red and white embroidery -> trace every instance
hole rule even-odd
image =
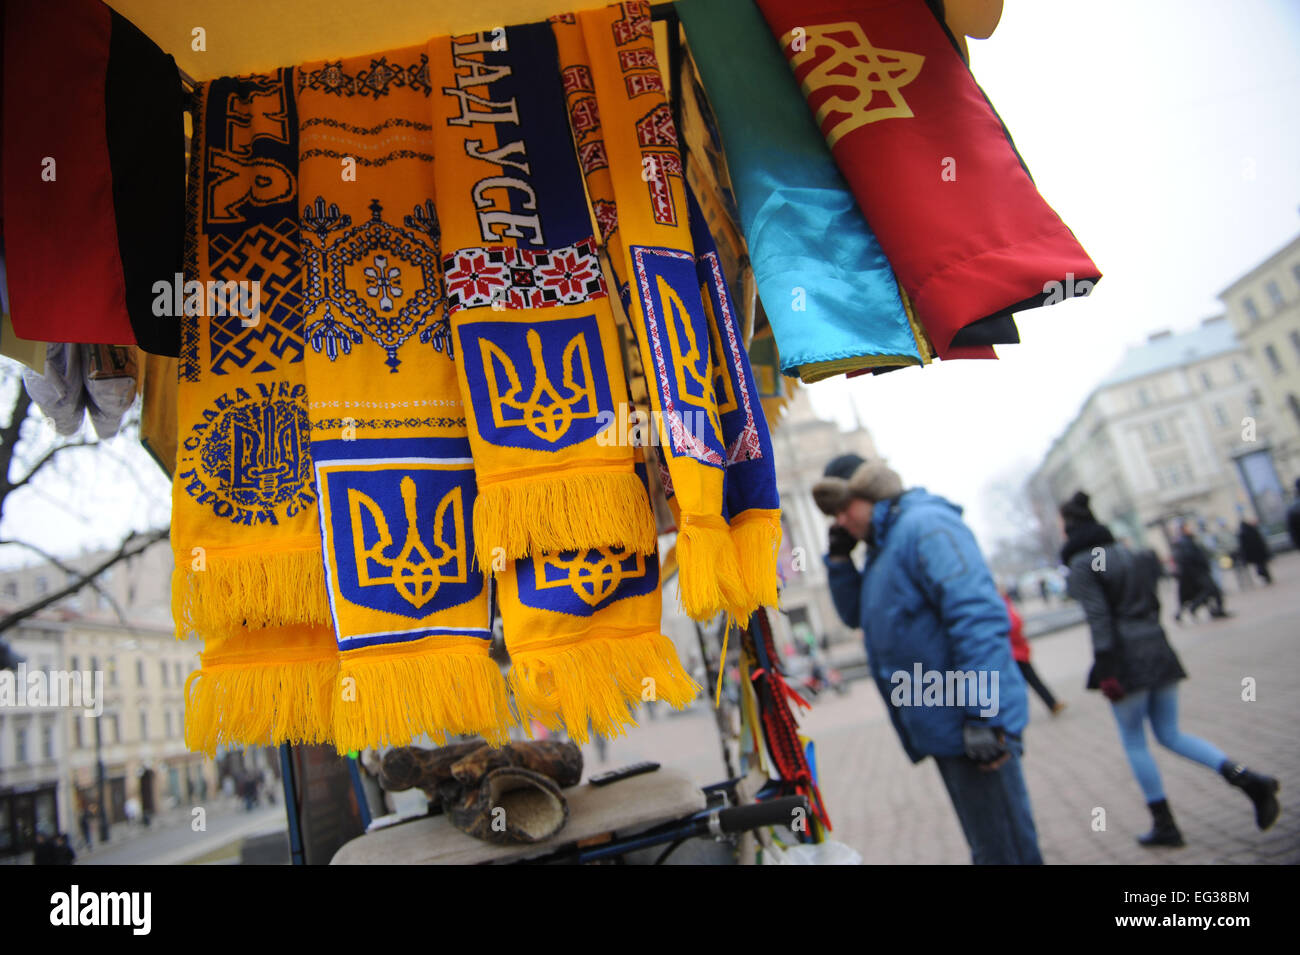
[[[600,267],[594,238],[585,238],[575,245],[547,250],[532,250],[501,246],[464,248],[444,258],[447,292],[447,315],[463,308],[490,306],[509,309],[540,308],[579,303],[605,297],[607,293]]]
[[[727,465],[743,461],[761,459],[763,455],[757,426],[752,409],[751,398],[743,370],[740,338],[717,252],[710,252],[702,256],[709,266],[711,281],[719,304],[718,317],[725,335],[724,343],[729,353],[726,357],[729,366],[727,370],[731,378],[733,386],[740,398],[745,417],[745,423],[741,431],[727,449]]]

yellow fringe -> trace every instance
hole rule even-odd
[[[302,662],[226,664],[206,666],[190,675],[186,683],[185,740],[188,749],[213,755],[219,745],[278,745],[282,743],[329,743],[332,733],[331,715],[338,664],[333,658]]]
[[[625,733],[625,727],[638,725],[633,713],[649,692],[649,699],[664,700],[678,710],[690,704],[702,688],[683,670],[672,641],[658,632],[639,635],[589,638],[553,647],[521,648],[509,647],[512,663],[509,680],[521,718],[526,723],[535,718],[550,729],[564,729],[579,746],[588,741],[588,727],[607,739]]]
[[[743,511],[731,523],[731,534],[737,550],[740,573],[751,612],[760,606],[779,607],[777,561],[782,535],[779,510],[753,510]]]
[[[724,610],[738,621],[748,620],[749,601],[741,574],[738,554],[731,533],[720,517],[716,525],[691,522],[684,514],[677,540],[679,602],[685,613],[695,620],[709,620]]]
[[[479,734],[496,746],[508,741],[508,726],[515,724],[499,667],[485,652],[473,653],[452,649],[415,652],[405,647],[377,654],[371,649],[341,654],[336,703],[333,713],[333,740],[339,753],[387,745],[404,746],[425,733],[441,746],[449,734]]]
[[[603,472],[567,473],[551,477],[532,476],[480,486],[474,508],[474,536],[479,566],[486,571],[494,570],[493,548],[504,548],[504,558],[514,559],[538,552],[554,552],[604,546],[616,546],[641,553],[654,553],[658,543],[653,511],[642,482],[635,472],[619,473]]]
[[[299,624],[327,625],[331,623],[321,552],[318,548],[276,552],[254,552],[232,556],[210,553],[206,556],[204,569],[196,571],[190,563],[179,563],[172,577],[172,607],[177,637],[182,640],[196,634],[204,637],[229,635],[239,626],[258,629]]]

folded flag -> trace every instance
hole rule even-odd
[[[341,751],[463,733],[503,742],[511,718],[503,678],[490,656],[488,592],[484,572],[474,559],[475,473],[443,299],[439,223],[434,204],[434,103],[429,57],[449,41],[443,39],[382,54],[306,64],[297,71],[304,295],[303,315],[312,445],[329,603],[339,650],[338,697],[332,713],[334,745]]]
[[[170,287],[180,272],[185,188],[183,90],[174,60],[131,23],[99,0],[11,0],[3,5],[3,224],[14,332],[35,341],[135,345],[155,354],[177,355],[180,314],[165,306],[173,297],[158,294],[156,286]]]
[[[442,92],[433,100],[435,171],[447,294],[446,311],[457,350],[456,366],[478,485],[473,535],[481,566],[532,553],[611,545],[646,554],[657,546],[653,516],[645,489],[635,474],[631,445],[608,432],[627,397],[620,337],[604,281],[576,157],[555,132],[565,128],[565,107],[552,34],[545,23],[506,28],[503,35],[472,35],[436,40],[431,48],[434,87]]]
[[[1039,194],[1004,128],[945,29],[922,0],[757,0],[771,31],[778,39],[830,149],[941,359],[961,330],[986,317],[1053,303],[1089,291],[1101,275],[1074,236]],[[1000,319],[988,335],[977,335],[968,343],[987,352],[990,343],[1015,335],[1014,325]]]
[[[269,74],[215,80],[198,88],[190,184],[181,354],[177,392],[178,446],[173,488],[173,613],[178,636],[224,637],[235,630],[326,623],[329,618],[321,562],[304,377],[297,211],[297,128],[289,69]]]
[[[601,231],[604,235],[638,345],[662,439],[659,453],[666,467],[665,489],[674,495],[678,522],[679,587],[683,609],[694,619],[707,619],[723,611],[740,618],[746,605],[736,551],[723,512],[725,454],[711,368],[708,325],[698,285],[688,223],[683,170],[676,132],[655,55],[648,4],[635,1],[577,15],[585,48],[579,47],[565,18],[553,19],[566,83],[587,83],[591,93],[569,97],[571,121]]]
[[[781,538],[780,505],[771,437],[744,343],[740,319],[721,267],[720,257],[693,192],[687,188],[692,243],[696,254],[696,271],[708,324],[714,390],[726,452],[725,505],[731,535],[736,547],[745,598],[746,616],[764,605],[777,607],[777,555]]]
[[[683,669],[673,644],[660,630],[662,600],[657,553],[643,554],[615,547],[601,547],[555,553],[537,553],[509,562],[500,579],[499,599],[506,644],[512,663],[509,680],[523,722],[535,719],[551,729],[563,728],[579,744],[588,740],[588,726],[604,738],[622,734],[626,726],[636,725],[634,714],[641,702],[663,700],[678,709],[687,706],[701,689]],[[637,478],[644,483],[647,475],[638,451]]]
[[[752,0],[695,0],[677,5],[724,142],[727,164],[760,293],[780,350],[782,372],[809,382],[863,368],[920,364],[923,360],[889,263],[830,154],[777,45]],[[746,51],[744,70],[733,68],[737,49]]]

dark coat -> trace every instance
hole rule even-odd
[[[1179,583],[1178,592],[1180,605],[1194,601],[1205,593],[1216,589],[1207,556],[1201,545],[1193,537],[1183,536],[1173,542],[1171,551],[1175,561]]]
[[[1300,497],[1297,497],[1288,510],[1287,517],[1288,531],[1296,548],[1300,550]]]
[[[1269,548],[1262,534],[1256,525],[1243,521],[1240,526],[1238,535],[1241,554],[1244,562],[1250,564],[1263,564],[1268,562],[1272,556]]]
[[[1095,661],[1086,685],[1090,689],[1097,689],[1102,679],[1113,675],[1126,692],[1159,687],[1186,677],[1186,673],[1167,640],[1159,618],[1160,607],[1157,592],[1160,570],[1159,558],[1150,550],[1136,552],[1112,541],[1102,544],[1088,543],[1101,538],[1094,533],[1072,534],[1070,540],[1080,547],[1067,542],[1068,592],[1082,605],[1091,633]],[[1100,558],[1094,554],[1094,547],[1100,547]]]

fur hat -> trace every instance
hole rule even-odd
[[[834,517],[855,497],[872,502],[898,497],[903,491],[902,479],[880,459],[868,461],[855,454],[846,454],[834,458],[824,470],[824,477],[813,486],[812,493],[815,503],[824,514]]]

